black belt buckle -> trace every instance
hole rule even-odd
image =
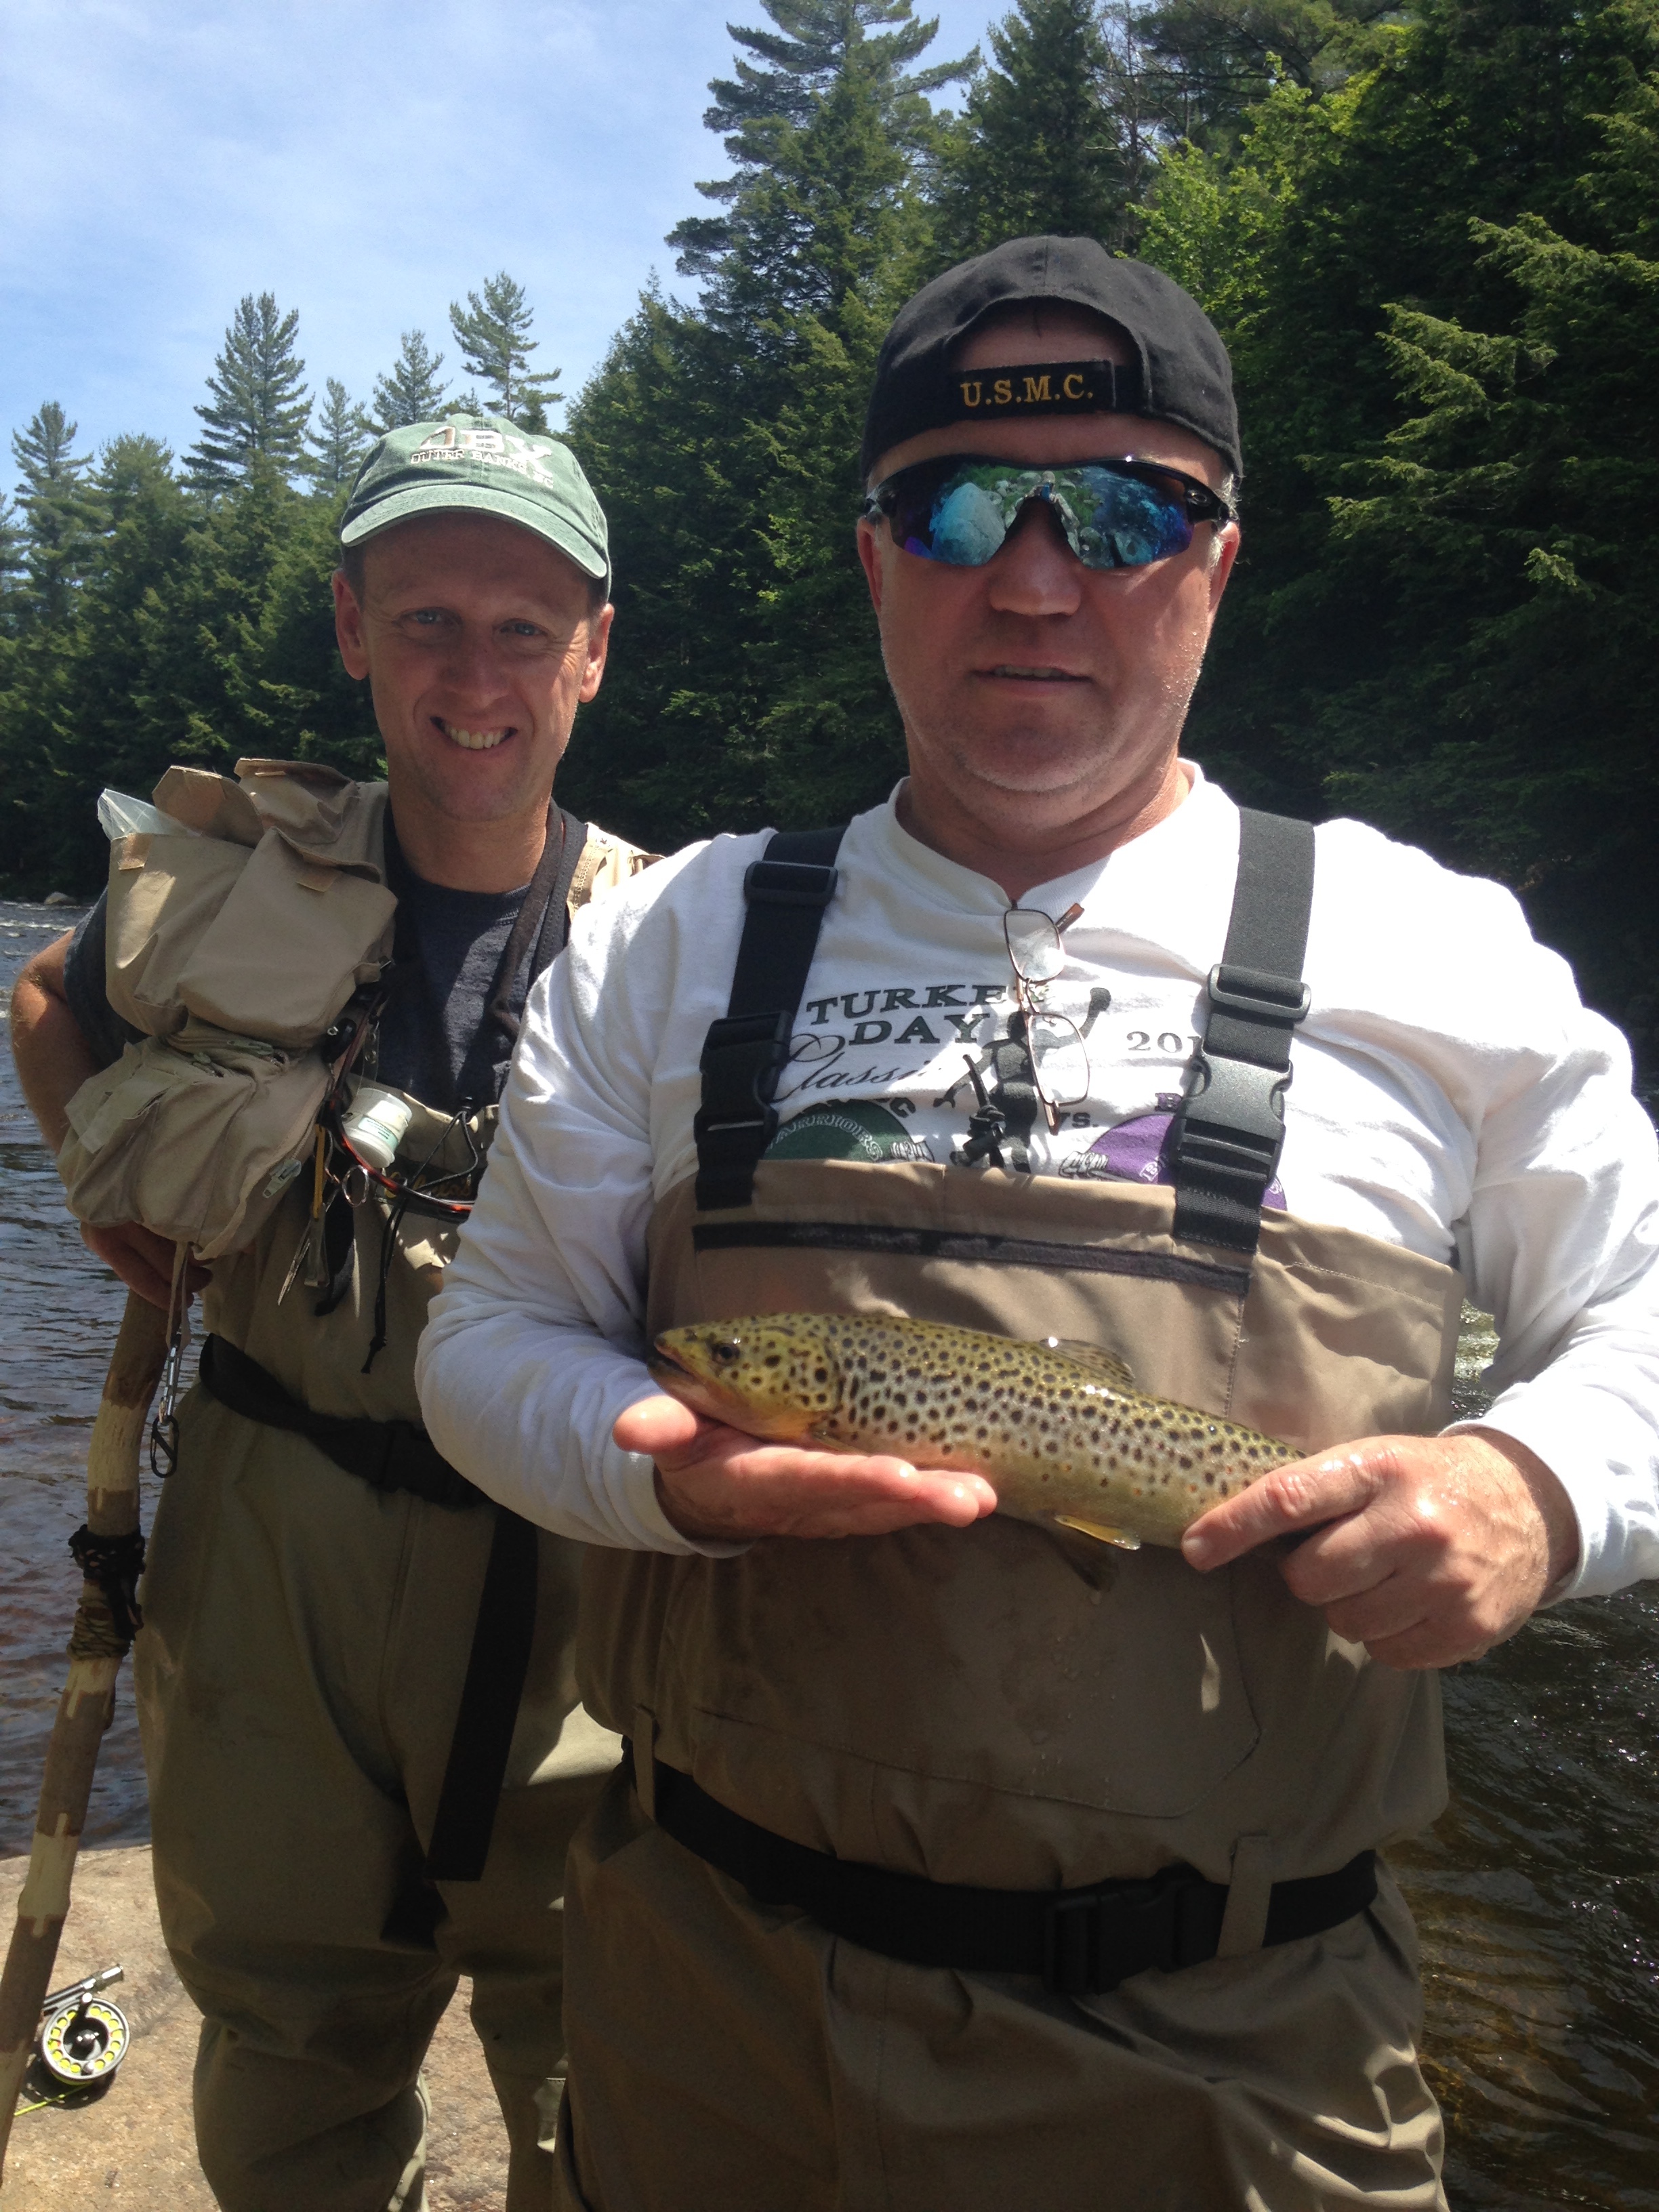
[[[1116,1986],[1116,1980],[1103,1984],[1097,1962],[1103,1895],[1096,1891],[1058,1894],[1045,1911],[1042,1979],[1048,1990],[1075,1997]]]
[[[1154,1967],[1166,1972],[1215,1957],[1225,1889],[1208,1882],[1191,1866],[1176,1863],[1147,1881],[1110,1882],[1089,1890],[1059,1893],[1049,1904],[1045,1913],[1043,1980],[1048,1989],[1069,1996],[1109,1993],[1130,1977]]]

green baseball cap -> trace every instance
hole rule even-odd
[[[356,472],[341,522],[340,542],[348,548],[405,519],[434,512],[462,510],[495,514],[539,536],[569,558],[586,576],[611,584],[606,518],[573,452],[560,441],[524,431],[505,418],[459,415],[394,428],[378,439]]]

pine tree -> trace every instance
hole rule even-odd
[[[532,371],[527,364],[540,342],[530,337],[533,317],[522,289],[504,270],[484,282],[482,295],[469,291],[465,311],[458,301],[450,307],[450,322],[465,368],[490,389],[490,410],[530,430],[545,432],[547,407],[562,400],[556,386],[560,371]]]
[[[898,234],[915,172],[933,154],[939,130],[926,95],[968,76],[978,58],[912,69],[937,33],[937,22],[915,20],[911,0],[762,0],[775,31],[731,27],[733,40],[767,67],[739,58],[734,79],[711,82],[715,104],[704,113],[705,126],[721,135],[737,173],[724,180],[698,184],[698,192],[730,210],[725,216],[687,218],[668,235],[680,273],[713,279],[706,304],[714,318],[751,341],[763,326],[797,313],[834,313],[842,299],[916,243]]]
[[[22,480],[19,507],[23,521],[27,583],[24,596],[24,620],[55,628],[68,620],[76,586],[84,570],[100,517],[96,496],[84,481],[89,459],[71,453],[79,426],[67,420],[62,405],[54,400],[41,406],[24,431],[13,434],[12,451]]]
[[[853,544],[860,418],[881,331],[921,269],[927,214],[916,184],[937,133],[923,89],[957,78],[967,64],[915,68],[935,32],[902,4],[782,5],[767,11],[779,33],[734,30],[744,53],[734,84],[717,80],[709,125],[724,132],[740,172],[722,196],[729,211],[701,270],[713,280],[696,311],[650,295],[572,413],[571,436],[606,507],[617,556],[619,611],[635,646],[583,720],[569,772],[577,805],[605,803],[635,833],[675,843],[706,828],[814,817],[878,794],[896,772],[900,740]]]
[[[1105,40],[1093,0],[1020,0],[1016,10],[988,33],[994,61],[973,82],[962,119],[948,137],[939,165],[938,258],[941,266],[1015,235],[1048,233],[1115,240],[1121,229],[1127,197],[1124,132],[1111,100],[1115,59]]]
[[[16,626],[21,616],[21,594],[17,586],[26,569],[26,538],[24,526],[13,503],[0,494],[0,635],[9,634]]]
[[[666,850],[723,828],[757,827],[765,819],[751,767],[726,740],[752,723],[758,708],[746,647],[757,625],[758,549],[755,461],[739,409],[745,364],[731,342],[701,317],[665,300],[654,281],[572,410],[569,439],[609,518],[619,618],[637,649],[615,658],[599,699],[581,714],[561,778],[567,801]]]
[[[108,529],[116,530],[146,502],[158,500],[171,511],[178,493],[172,449],[162,441],[148,434],[124,434],[108,441],[100,452],[94,478]]]
[[[1249,118],[1279,82],[1323,93],[1382,58],[1399,27],[1398,15],[1371,0],[1154,0],[1153,5],[1135,8],[1133,0],[1109,0],[1115,46],[1139,48],[1152,115],[1170,135],[1223,155],[1235,152]]]
[[[287,474],[304,467],[304,436],[310,405],[302,381],[305,364],[295,356],[298,310],[283,315],[272,294],[243,296],[208,382],[210,404],[194,409],[207,428],[187,457],[192,483],[212,492],[246,477],[257,458],[266,459]]]
[[[1472,227],[1483,265],[1522,303],[1510,331],[1493,331],[1395,303],[1381,347],[1404,407],[1378,453],[1358,456],[1336,474],[1319,592],[1308,614],[1363,610],[1370,635],[1310,713],[1302,742],[1318,768],[1328,805],[1430,843],[1442,855],[1522,887],[1534,927],[1571,955],[1582,990],[1628,1030],[1650,1073],[1659,1065],[1659,1006],[1651,981],[1659,895],[1651,855],[1659,830],[1659,714],[1651,692],[1659,624],[1650,580],[1659,557],[1659,462],[1653,443],[1652,364],[1659,348],[1659,71],[1626,90],[1559,229],[1534,215]]]
[[[375,380],[372,407],[372,426],[376,434],[437,417],[448,387],[437,376],[445,356],[430,354],[424,331],[417,329],[401,332],[399,355],[391,371]]]
[[[352,478],[367,447],[368,427],[363,410],[352,401],[341,381],[331,377],[326,380],[325,398],[317,407],[315,427],[306,433],[311,455],[303,466],[320,493],[331,494],[342,489]]]
[[[9,668],[1,667],[0,757],[3,757],[5,795],[0,805],[0,872],[32,888],[96,889],[108,854],[93,812],[97,791],[106,782],[131,791],[147,792],[165,761],[150,769],[147,753],[133,775],[132,740],[149,718],[148,610],[178,563],[192,510],[200,513],[172,474],[170,453],[157,439],[138,435],[117,438],[102,448],[90,484],[99,501],[99,528],[87,539],[82,575],[67,618],[57,626],[31,625],[9,641]]]

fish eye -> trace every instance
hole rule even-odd
[[[730,1364],[740,1358],[740,1346],[736,1341],[728,1340],[715,1344],[712,1348],[712,1355],[716,1363],[722,1364]]]

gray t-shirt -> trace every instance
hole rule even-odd
[[[484,1104],[499,1099],[511,1054],[511,1041],[496,1023],[480,1034],[499,966],[528,885],[501,894],[460,890],[425,882],[409,869],[387,817],[387,878],[398,900],[394,967],[389,973],[389,994],[381,1018],[377,1064],[365,1072],[442,1111],[452,1112],[464,1099]],[[77,927],[65,964],[65,993],[77,1024],[102,1065],[108,1065],[139,1035],[114,1012],[106,994],[105,902],[102,896]],[[526,949],[508,999],[511,1010],[520,1013],[530,981],[534,944]],[[564,934],[556,916],[554,928],[538,933],[557,951]],[[568,837],[583,839],[584,826],[572,819],[566,825]]]

